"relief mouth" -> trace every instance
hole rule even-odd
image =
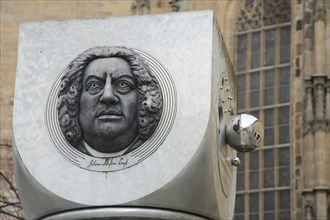
[[[102,115],[98,117],[98,119],[105,120],[113,120],[122,118],[122,116],[114,115]]]
[[[96,118],[103,119],[119,119],[123,117],[123,115],[120,111],[112,109],[105,109],[107,110],[102,110],[98,112],[97,112],[96,116],[98,117]]]

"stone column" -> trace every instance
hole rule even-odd
[[[309,80],[305,82],[306,88],[305,114],[304,128],[304,132],[305,136],[304,139],[306,144],[303,152],[304,158],[304,188],[307,189],[311,190],[313,188],[314,184],[314,170],[313,172],[314,164],[314,160],[313,149],[314,143],[312,131],[313,111],[312,89],[312,86],[310,80]]]
[[[329,167],[330,163],[329,146],[329,107],[330,103],[328,95],[329,71],[326,67],[327,57],[326,45],[327,40],[326,29],[327,22],[326,15],[326,9],[325,0],[317,1],[305,1],[305,14],[304,61],[305,85],[305,106],[304,135],[304,155],[303,160],[304,172],[304,196],[305,218],[328,219],[327,212],[329,205],[327,196],[329,189]]]
[[[329,92],[327,86],[329,83],[329,79],[325,76],[315,76],[305,79],[305,90],[306,94],[305,99],[305,109],[304,132],[304,150],[303,154],[304,180],[304,196],[305,216],[307,211],[307,207],[311,208],[315,207],[315,212],[309,212],[309,214],[315,214],[316,219],[327,219],[327,192],[329,189],[329,171],[328,167],[329,165],[329,140],[327,132],[328,127],[327,122],[329,107],[324,104],[329,104],[327,95]]]
[[[324,102],[325,100],[325,82],[326,82],[324,77],[318,77],[314,79],[315,105],[315,120],[313,121],[315,150],[315,185],[316,209],[316,219],[327,219],[327,186],[328,174],[329,170],[327,170],[328,158],[327,153],[326,132],[326,127]]]
[[[319,1],[315,1],[314,18],[314,48],[315,48],[314,52],[315,56],[314,55],[315,65],[314,63],[315,69],[315,74],[320,75],[324,74],[324,69],[325,61],[324,63],[325,52],[324,48],[325,42],[325,13],[326,15],[325,6],[323,0],[317,0]]]
[[[314,138],[312,130],[312,125],[314,116],[313,107],[313,88],[312,83],[310,78],[307,80],[305,80],[305,104],[304,125],[303,123],[304,131],[304,138],[303,156],[303,194],[305,210],[305,216],[307,219],[306,214],[307,208],[309,208],[308,216],[309,215],[313,216],[313,194],[313,190],[315,183],[315,174],[314,169],[315,171],[314,152]]]
[[[329,163],[327,154],[328,148],[328,144],[326,141],[327,132],[326,130],[327,124],[325,116],[325,105],[326,97],[325,99],[326,90],[325,61],[325,51],[324,47],[325,43],[325,17],[326,13],[324,1],[320,0],[314,2],[314,32],[315,36],[314,40],[315,56],[314,66],[315,70],[314,87],[315,107],[315,119],[313,123],[315,146],[315,163],[316,167],[315,174],[316,183],[315,187],[316,209],[316,219],[327,219],[327,204],[328,176],[329,171],[327,165]]]

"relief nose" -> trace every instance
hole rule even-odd
[[[100,102],[104,104],[107,104],[114,103],[118,102],[118,98],[116,97],[115,92],[110,80],[108,79],[107,79],[102,95],[100,98]]]

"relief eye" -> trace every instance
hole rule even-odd
[[[133,87],[129,82],[125,81],[120,81],[115,84],[116,89],[120,92],[129,92],[132,88],[133,90]]]
[[[128,83],[124,82],[121,82],[116,85],[120,88],[125,88],[130,87]]]
[[[87,88],[88,91],[94,93],[100,91],[102,89],[102,85],[98,82],[93,82],[89,84]]]

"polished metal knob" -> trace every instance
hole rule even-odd
[[[233,157],[235,158],[232,158],[231,164],[234,166],[239,166],[241,163],[240,159],[237,157]]]
[[[255,149],[261,145],[264,135],[263,127],[261,123],[260,123],[258,119],[251,115],[246,114],[237,115],[232,117],[229,124],[226,125],[226,143],[236,150],[240,152],[249,152]]]

